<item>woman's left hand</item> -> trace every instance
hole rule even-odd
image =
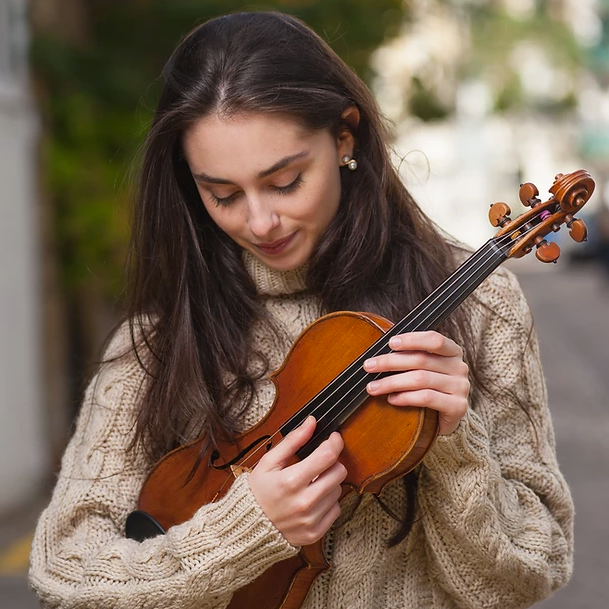
[[[452,433],[458,426],[460,421],[467,412],[470,386],[468,378],[468,366],[463,360],[463,349],[452,340],[435,331],[403,333],[391,338],[389,344],[393,352],[368,359],[364,364],[364,369],[371,373],[394,372],[392,375],[370,382],[367,387],[368,393],[374,396],[388,394],[388,402],[397,406],[427,407],[439,411],[439,434],[446,435]]]

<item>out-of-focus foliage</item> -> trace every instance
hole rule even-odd
[[[576,105],[578,74],[584,60],[585,50],[567,21],[559,1],[521,0],[410,0],[409,16],[400,35],[385,45],[374,55],[373,60],[379,74],[375,87],[388,113],[396,122],[414,116],[426,121],[446,119],[457,110],[459,93],[464,83],[475,83],[488,94],[489,110],[496,113],[527,110],[559,113],[572,108]]]
[[[589,50],[589,62],[591,67],[597,75],[601,83],[606,86],[609,86],[609,0],[599,0],[599,16],[601,23],[601,34],[600,38],[594,46]]]
[[[369,78],[368,61],[371,52],[386,38],[398,33],[404,10],[402,0],[278,0],[274,2],[246,4],[233,0],[81,0],[80,7],[84,15],[83,31],[70,39],[53,31],[34,31],[31,54],[45,128],[43,155],[44,180],[54,211],[54,228],[60,248],[62,279],[68,292],[93,284],[111,297],[121,290],[122,263],[128,237],[129,191],[127,187],[129,169],[151,118],[155,100],[160,88],[158,79],[162,66],[181,37],[197,24],[211,17],[241,10],[279,10],[300,17],[311,26],[364,78]]]
[[[546,112],[573,108],[576,102],[572,87],[575,80],[574,75],[583,62],[583,51],[564,21],[554,18],[543,3],[539,3],[535,11],[528,16],[519,18],[492,4],[474,5],[469,16],[470,23],[477,25],[471,28],[472,51],[466,66],[462,68],[463,77],[472,76],[480,78],[489,83],[494,94],[495,111],[502,111],[534,106]],[[560,89],[560,81],[556,81],[552,91],[543,90],[543,83],[538,83],[539,89],[536,95],[532,85],[527,93],[523,88],[523,72],[526,68],[526,62],[532,60],[546,63],[548,70],[561,71],[566,77],[562,82],[566,88]]]

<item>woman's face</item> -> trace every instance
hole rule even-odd
[[[352,133],[345,131],[335,138],[329,131],[309,132],[293,120],[275,115],[243,114],[224,119],[215,114],[201,119],[185,132],[183,142],[184,153],[204,205],[211,217],[221,229],[240,245],[270,267],[283,271],[297,268],[308,260],[318,240],[336,213],[339,205],[341,190],[339,169],[343,155],[352,155],[354,144]]]

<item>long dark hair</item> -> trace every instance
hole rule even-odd
[[[252,12],[225,16],[204,23],[184,38],[163,69],[163,88],[144,152],[129,262],[130,303],[128,313],[133,337],[143,335],[149,355],[141,358],[151,376],[142,395],[135,442],[141,442],[154,460],[195,434],[205,434],[210,442],[233,436],[239,429],[239,415],[251,402],[255,380],[246,366],[253,355],[247,334],[254,320],[263,317],[254,286],[243,265],[240,248],[215,225],[204,208],[182,153],[182,134],[198,119],[213,112],[226,116],[236,113],[272,113],[291,118],[311,131],[351,129],[356,141],[357,171],[341,170],[342,193],[339,209],[309,260],[307,286],[320,300],[320,313],[342,310],[370,311],[394,320],[401,318],[445,278],[455,265],[453,249],[425,217],[399,179],[390,159],[388,132],[370,90],[319,37],[298,19],[278,13]],[[464,315],[456,314],[443,328],[444,333],[458,340],[471,354],[471,341]],[[403,538],[412,524],[416,475],[407,477],[409,511],[399,538]],[[341,112],[354,105],[360,112],[358,127],[341,123]]]

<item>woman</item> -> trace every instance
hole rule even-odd
[[[226,607],[235,591],[325,533],[333,567],[315,582],[304,604],[306,608],[523,607],[545,597],[569,579],[572,562],[572,503],[556,462],[551,424],[530,314],[513,276],[505,271],[494,273],[441,331],[400,335],[391,354],[366,361],[367,371],[396,373],[368,386],[370,394],[388,395],[391,404],[433,408],[439,412],[441,436],[417,470],[386,488],[379,502],[369,495],[337,504],[345,469],[340,462],[343,439],[335,432],[308,457],[291,466],[286,463],[314,432],[315,420],[308,420],[263,457],[251,473],[238,476],[223,500],[201,507],[191,519],[142,544],[124,537],[124,523],[152,466],[165,452],[204,433],[210,443],[252,427],[270,408],[274,393],[267,374],[279,367],[294,338],[322,313],[338,310],[371,311],[397,321],[445,278],[464,254],[445,240],[417,207],[391,166],[386,133],[370,91],[315,34],[295,18],[273,13],[247,13],[218,18],[199,27],[182,41],[163,71],[164,87],[146,147],[133,235],[128,322],[117,330],[106,352],[107,361],[89,386],[51,503],[40,519],[33,545],[31,583],[45,605],[53,607]]]

